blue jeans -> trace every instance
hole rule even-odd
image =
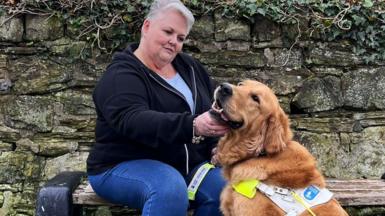
[[[226,183],[221,174],[221,168],[214,168],[210,170],[199,187],[195,197],[195,201],[189,202],[187,194],[187,185],[192,176],[183,177],[177,170],[169,165],[158,161],[143,159],[123,162],[101,174],[89,176],[89,182],[96,193],[101,197],[113,203],[125,205],[131,208],[142,209],[142,216],[186,216],[189,207],[195,209],[194,216],[220,216],[219,203],[220,194]],[[194,170],[190,173],[194,174]]]

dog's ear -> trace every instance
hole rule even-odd
[[[291,132],[289,124],[289,120],[285,113],[284,112],[280,107],[278,107],[278,111],[272,114],[267,120],[267,127],[265,135],[264,145],[266,153],[271,154],[273,154],[281,151],[286,147],[286,143],[291,140],[292,136],[292,132]]]

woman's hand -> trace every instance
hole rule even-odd
[[[222,136],[229,131],[229,126],[218,121],[214,118],[211,115],[208,111],[204,113],[196,117],[195,122],[195,135],[202,136],[211,137],[215,137]]]

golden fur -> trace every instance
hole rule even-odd
[[[232,93],[220,102],[223,113],[227,119],[232,121],[243,122],[242,127],[232,130],[220,139],[214,158],[223,166],[223,173],[228,183],[221,195],[221,210],[225,216],[278,216],[285,215],[283,211],[264,195],[258,192],[254,198],[249,199],[233,190],[231,185],[242,180],[253,179],[258,179],[269,185],[295,189],[302,188],[311,185],[315,185],[321,188],[325,188],[325,181],[322,175],[316,168],[316,161],[306,148],[297,142],[292,140],[292,133],[289,127],[289,121],[272,90],[265,85],[256,81],[246,80],[237,86],[231,85]],[[338,216],[347,214],[334,198],[328,203],[311,208],[317,216]],[[217,88],[216,95],[217,101],[220,94]],[[300,215],[310,215],[307,211]],[[258,156],[263,151],[266,155]]]

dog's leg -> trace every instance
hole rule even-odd
[[[225,151],[218,151],[218,153],[214,155],[214,157],[219,164],[223,166],[228,166],[235,163],[236,162],[240,160],[240,158],[247,156],[247,154],[242,152],[237,153],[239,152]],[[226,152],[226,154],[224,153],[222,152]]]
[[[230,177],[228,177],[231,182],[232,183],[236,183],[242,180],[249,179],[253,179],[264,180],[268,177],[268,173],[266,172],[266,168],[262,165],[264,164],[259,164],[256,160],[252,159],[249,160],[244,162],[236,165],[229,169],[232,169],[227,172],[229,176]]]

